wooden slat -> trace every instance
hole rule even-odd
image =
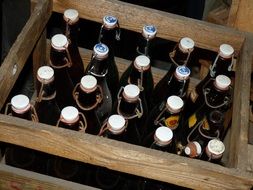
[[[74,8],[78,10],[81,16],[79,17],[98,22],[101,22],[104,15],[111,14],[116,16],[119,18],[120,26],[137,32],[141,31],[144,24],[149,23],[156,25],[158,29],[158,33],[157,36],[168,40],[177,41],[181,38],[187,36],[192,38],[196,42],[196,46],[216,51],[221,43],[228,43],[232,45],[237,51],[241,49],[242,43],[244,39],[237,31],[231,28],[226,28],[226,27],[200,21],[156,10],[139,6],[126,3],[116,0],[54,0],[53,10],[57,12],[63,13],[66,8]]]
[[[235,86],[234,90],[233,109],[233,116],[231,132],[230,147],[230,156],[229,158],[230,166],[242,169],[242,170],[246,171],[247,167],[247,153],[246,149],[248,142],[248,137],[249,115],[249,108],[250,90],[250,86],[251,64],[253,61],[252,49],[253,39],[251,35],[244,34],[247,35],[247,39],[245,42],[239,58],[239,64],[237,64],[236,75]]]
[[[253,173],[253,145],[251,144],[249,144],[248,147],[248,166],[247,170]]]
[[[25,63],[39,37],[45,26],[51,14],[52,8],[52,0],[39,0],[35,8],[28,21],[17,38],[15,42],[11,48],[2,65],[0,68],[0,110],[5,102],[8,95],[15,83],[15,82],[19,75]],[[16,72],[14,72],[15,69],[12,68],[16,68]]]
[[[43,175],[37,173],[24,170],[17,168],[16,168],[2,164],[0,164],[0,189],[3,190],[60,190],[96,190],[96,188],[88,187],[90,186],[81,185],[76,183],[70,182],[56,178]]]
[[[249,189],[253,184],[253,176],[248,173],[240,172],[234,169],[230,169],[217,165],[197,160],[186,158],[179,156],[124,143],[86,134],[65,129],[58,128],[41,124],[36,124],[32,122],[4,115],[0,115],[0,125],[1,131],[0,136],[0,140],[4,142],[9,142],[37,150],[83,162],[87,162],[96,165],[104,166],[108,168],[138,175],[172,183],[182,186],[198,189]]]

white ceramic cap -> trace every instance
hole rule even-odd
[[[95,45],[93,49],[94,53],[99,57],[106,57],[108,55],[109,51],[108,46],[102,43],[99,43]]]
[[[167,98],[167,105],[166,105],[171,112],[176,113],[180,112],[180,111],[183,107],[184,103],[182,99],[178,96],[173,95]]]
[[[19,112],[25,111],[30,108],[30,103],[29,99],[26,95],[20,94],[15,96],[11,99],[11,104],[13,109],[15,109],[12,111],[17,111],[17,112],[21,111]]]
[[[103,17],[103,22],[106,26],[110,28],[114,28],[116,26],[117,22],[117,18],[113,16],[109,15],[107,15]]]
[[[150,60],[147,56],[143,55],[140,55],[136,57],[134,62],[134,66],[138,69],[147,70],[150,66]]]
[[[54,76],[54,71],[51,67],[47,66],[43,66],[39,68],[37,72],[37,76],[41,79],[46,80],[51,80]]]
[[[120,115],[114,114],[116,115],[111,115],[108,120],[109,130],[113,132],[114,133],[119,133],[123,131],[121,130],[124,130],[126,122],[124,118],[125,117],[123,117]]]
[[[65,122],[70,123],[76,122],[79,118],[79,113],[77,109],[78,108],[76,108],[72,106],[68,106],[64,108],[63,108],[61,112],[61,116],[64,120]]]
[[[139,87],[133,84],[128,84],[130,85],[126,85],[124,88],[123,94],[126,98],[133,99],[137,99],[139,97],[140,91]]]
[[[90,75],[86,75],[82,77],[81,80],[81,88],[85,91],[90,92],[94,91],[97,87],[97,80],[94,76]]]
[[[158,140],[158,143],[162,145],[168,145],[171,141],[173,137],[173,133],[171,129],[167,127],[163,126],[162,126],[158,128],[157,128],[155,132],[155,140]]]
[[[74,22],[78,20],[79,18],[79,14],[77,10],[75,9],[66,9],[64,12],[64,19],[67,20],[71,20],[69,21]]]
[[[229,58],[232,57],[232,56],[234,52],[234,50],[232,46],[227,44],[223,44],[222,45],[221,44],[219,49],[220,53],[219,51],[220,56],[221,56],[225,58]]]
[[[231,83],[231,82],[230,78],[224,75],[218,75],[215,79],[215,83],[216,87],[220,89],[221,90],[226,90],[229,86]]]
[[[189,50],[193,49],[195,44],[193,40],[192,39],[188,37],[185,37],[181,39],[180,42],[180,47],[184,50]]]
[[[68,45],[68,41],[66,36],[62,34],[57,34],[53,36],[51,40],[51,43],[52,47],[53,47],[58,50],[64,50],[66,49]]]
[[[207,147],[208,151],[212,154],[217,155],[221,155],[223,154],[225,150],[225,146],[223,142],[217,139],[213,139],[209,141]]]
[[[154,38],[157,32],[157,30],[155,26],[153,25],[145,25],[143,28],[143,34],[146,38],[150,38],[150,39]]]
[[[201,145],[196,141],[195,141],[188,143],[188,144],[185,148],[184,150],[185,154],[191,157],[195,157],[199,156],[202,152],[202,150]]]
[[[185,66],[178,66],[176,69],[176,77],[180,80],[185,80],[189,78],[191,72],[189,68]]]

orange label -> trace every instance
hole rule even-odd
[[[198,95],[195,89],[190,92],[190,97],[193,103],[194,102],[195,102],[198,96]]]
[[[206,130],[209,130],[210,129],[209,124],[206,118],[206,116],[203,120],[202,128]]]
[[[176,116],[171,116],[166,119],[165,120],[165,125],[171,129],[173,129],[177,128],[179,120],[179,116],[178,115]]]
[[[188,123],[189,128],[191,128],[195,125],[197,121],[196,114],[194,114],[189,118]]]

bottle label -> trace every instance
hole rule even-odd
[[[177,116],[171,116],[166,119],[165,118],[165,122],[164,120],[166,126],[173,130],[177,128],[178,127],[179,119],[179,115],[175,115]]]
[[[190,97],[193,103],[195,102],[198,96],[198,93],[197,95],[196,89],[192,90],[190,93]]]
[[[203,120],[202,128],[206,130],[210,130],[210,127],[206,118],[206,116]]]
[[[197,121],[196,114],[194,114],[191,116],[190,117],[188,121],[188,125],[190,129],[191,128],[195,125]]]

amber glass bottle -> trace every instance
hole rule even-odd
[[[49,159],[47,166],[47,171],[49,175],[64,179],[70,181],[78,182],[80,183],[87,180],[89,176],[89,167],[82,163],[64,158],[58,157],[56,156],[51,159]],[[78,131],[82,129],[84,130],[87,125],[86,121],[85,123],[85,118],[81,118],[83,117],[74,106],[68,106],[63,109],[62,108],[61,114],[59,120],[57,124],[57,127],[61,127],[67,129]]]
[[[203,160],[208,161],[213,163],[222,164],[221,161],[223,155],[225,151],[225,146],[223,142],[218,139],[213,139],[209,141],[205,149],[205,151],[201,158]]]
[[[158,127],[163,126],[165,126],[171,129],[176,134],[178,133],[179,129],[178,129],[181,117],[181,113],[184,103],[182,99],[178,96],[172,96],[168,97],[166,103],[165,101],[153,108],[148,117],[147,121],[146,122],[144,139],[145,137],[145,136],[155,131]]]
[[[117,189],[121,189],[123,187],[124,183],[124,176],[121,172],[105,169],[107,168],[98,167],[96,170],[95,175],[96,183],[98,187],[99,188],[107,190]],[[126,135],[127,121],[122,116],[118,115],[114,114],[116,115],[111,115],[105,124],[100,133],[101,136],[112,139],[121,141],[125,141],[126,137]]]
[[[216,58],[210,68],[209,72],[205,78],[198,84],[197,85],[194,90],[190,92],[189,98],[187,99],[185,109],[185,113],[186,117],[188,117],[192,114],[202,105],[204,101],[203,90],[204,87],[207,86],[211,79],[215,79],[216,76],[221,75],[225,75],[229,77],[233,76],[232,75],[233,59],[234,50],[233,47],[227,44],[223,44],[221,45],[220,46],[219,51]]]
[[[46,159],[43,153],[33,150],[14,145],[12,145],[6,148],[5,157],[5,161],[7,165],[9,165],[20,168],[24,169],[41,173],[45,173],[46,165]],[[16,117],[28,120],[35,122],[38,122],[38,118],[36,112],[34,108],[30,103],[29,98],[24,95],[20,94],[15,96],[11,99],[11,103],[7,104],[6,110],[6,114]],[[9,111],[9,105],[11,109]]]
[[[90,75],[84,75],[86,76],[82,77],[81,82],[77,84],[73,92],[73,97],[79,110],[83,113],[87,121],[87,127],[85,130],[85,132],[90,134],[97,135],[99,134],[101,126],[101,124],[97,115],[97,110],[103,101],[102,88],[97,84],[97,80],[94,76]]]
[[[171,129],[165,126],[160,126],[153,132],[149,135],[144,143],[146,143],[144,145],[149,148],[166,152],[174,152],[174,149],[173,151],[174,146],[172,145],[173,133]],[[149,179],[142,179],[140,183],[140,189],[143,190],[151,190],[156,189],[163,190],[170,189],[169,184],[163,183],[165,182],[160,182]]]
[[[112,110],[112,97],[110,91],[108,87],[108,84],[106,79],[108,75],[108,56],[109,50],[108,48],[105,44],[99,43],[94,46],[92,59],[91,60],[86,69],[85,73],[91,75],[95,77],[97,81],[97,84],[101,87],[103,95],[103,99],[96,110],[99,119],[102,124],[110,115]]]
[[[142,133],[139,125],[138,125],[143,115],[143,111],[142,102],[140,98],[139,97],[140,93],[140,89],[136,85],[130,84],[123,88],[123,86],[119,92],[117,100],[115,104],[115,113],[116,113],[122,116],[128,121],[128,125],[126,131],[126,142],[134,144],[140,145],[141,141],[141,133]]]
[[[54,70],[55,80],[56,96],[56,100],[58,105],[60,109],[62,109],[67,106],[74,105],[74,102],[72,97],[72,93],[74,86],[70,77],[68,69],[72,66],[72,63],[68,49],[69,44],[67,39],[65,35],[59,34],[53,36],[51,40],[50,61],[50,65]]]
[[[218,75],[215,79],[214,81],[213,78],[209,84],[210,85],[204,86],[203,91],[203,96],[204,102],[197,110],[196,112],[189,117],[188,118],[184,118],[182,131],[180,133],[180,142],[178,146],[183,146],[187,144],[187,137],[190,132],[198,125],[202,122],[204,118],[205,118],[214,110],[218,110],[224,113],[230,106],[232,101],[232,89],[230,85],[231,81],[227,76],[223,75]]]
[[[69,59],[70,57],[72,64],[68,69],[70,77],[71,78],[74,85],[76,85],[81,79],[84,74],[84,66],[81,58],[80,53],[78,49],[78,43],[79,29],[80,31],[79,24],[79,14],[77,10],[73,9],[68,9],[64,11],[63,18],[65,22],[65,34],[68,39],[69,42],[68,49],[70,55]]]
[[[115,57],[114,59],[116,44],[116,40],[119,41],[120,39],[120,29],[118,20],[115,16],[107,15],[103,17],[103,23],[100,31],[99,38],[98,42],[107,45],[109,49],[108,58],[108,73],[106,78],[108,86],[112,95],[113,101],[116,99],[118,86],[119,82],[119,75],[117,66],[115,62]]]
[[[35,108],[37,112],[38,116],[39,122],[44,123],[55,126],[59,117],[60,113],[60,110],[57,104],[56,99],[56,93],[54,79],[54,71],[51,67],[47,66],[43,66],[38,69],[37,74],[37,79],[38,83],[37,90],[37,96],[35,104]]]
[[[170,54],[170,59],[172,63],[171,67],[166,74],[157,84],[154,89],[152,96],[152,107],[159,103],[162,94],[162,98],[166,98],[169,96],[166,96],[167,89],[171,89],[170,85],[171,86],[177,91],[181,87],[183,91],[187,90],[188,86],[184,86],[187,88],[182,88],[182,85],[186,84],[187,80],[190,74],[190,71],[186,66],[188,64],[190,57],[191,54],[194,49],[194,41],[190,38],[186,37],[181,39],[179,43],[178,43]],[[179,85],[178,87],[170,84],[174,74],[174,76],[176,75],[181,77],[185,77],[185,79],[181,79],[177,77],[181,83],[180,87]],[[177,68],[183,68],[179,73],[177,70]],[[177,95],[181,97],[178,93],[173,95]],[[186,67],[178,67],[180,66],[184,66]],[[169,94],[172,95],[174,94]]]
[[[150,47],[153,39],[155,38],[157,31],[156,27],[153,25],[145,25],[142,30],[141,36],[138,41],[136,51],[136,56],[143,55],[144,55],[150,58]]]

